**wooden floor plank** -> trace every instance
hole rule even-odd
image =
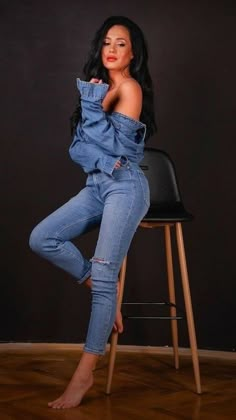
[[[137,420],[141,419],[170,420],[215,420],[236,420],[236,360],[220,360],[204,357],[200,358],[200,364],[203,392],[202,396],[196,395],[191,361],[190,357],[181,357],[181,367],[177,372],[173,367],[173,358],[168,355],[129,353],[117,352],[117,358],[111,396],[106,396],[104,392],[107,372],[107,355],[99,361],[95,374],[95,383],[84,399],[80,407],[68,410],[52,410],[47,407],[47,402],[55,398],[63,391],[77,364],[81,353],[76,348],[72,349],[55,348],[46,350],[39,347],[37,351],[27,347],[20,350],[1,350],[0,379],[0,420],[57,419],[76,420]]]

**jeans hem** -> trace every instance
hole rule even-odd
[[[91,266],[90,269],[86,272],[84,276],[78,280],[79,285],[80,284],[83,284],[84,280],[85,282],[90,276],[91,278]]]
[[[98,351],[100,350],[91,349],[85,346],[84,347],[83,352],[84,350],[84,352],[100,356],[105,354],[106,353],[106,349],[104,350]]]

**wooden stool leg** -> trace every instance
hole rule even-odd
[[[192,355],[193,366],[195,378],[197,393],[201,395],[201,390],[200,375],[198,355],[195,328],[193,314],[191,298],[189,283],[187,268],[185,252],[184,245],[183,236],[181,223],[176,223],[176,233],[178,250],[183,289],[183,290],[188,328],[190,344]]]
[[[170,227],[169,225],[165,225],[165,244],[166,248],[167,270],[168,280],[169,296],[170,302],[176,304],[175,290],[174,279],[173,268],[173,264],[171,244],[171,236]],[[179,364],[178,341],[178,331],[177,320],[171,320],[172,339],[174,355],[175,368],[177,369],[179,368]],[[172,317],[176,317],[176,308],[172,306],[170,308],[170,316]]]
[[[108,370],[106,389],[106,394],[110,394],[113,374],[115,361],[116,354],[116,350],[118,339],[118,332],[113,331],[112,333],[110,347]],[[120,309],[122,303],[123,297],[125,280],[126,272],[127,260],[127,256],[126,256],[123,261],[120,272],[119,278],[119,282],[120,286],[118,300],[117,305]]]

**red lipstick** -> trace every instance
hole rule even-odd
[[[107,57],[107,61],[115,61],[118,59],[114,56],[110,56],[112,55],[108,56]]]

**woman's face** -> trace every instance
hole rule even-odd
[[[129,32],[127,28],[123,26],[119,25],[113,25],[108,31],[104,40],[102,50],[102,62],[104,66],[107,70],[122,71],[129,67],[130,62],[133,57],[132,47]]]

